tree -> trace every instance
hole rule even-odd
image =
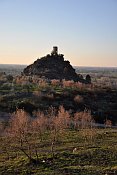
[[[9,125],[7,129],[6,130],[6,135],[11,143],[11,147],[13,144],[14,149],[16,149],[22,151],[27,157],[30,161],[31,162],[35,162],[35,161],[32,156],[32,152],[31,148],[30,137],[28,136],[31,136],[31,119],[29,115],[24,111],[20,109],[19,111],[19,109],[14,113],[13,114],[10,121],[9,120]]]
[[[87,83],[91,83],[91,77],[88,73],[86,76],[86,79]]]
[[[7,75],[7,80],[10,82],[14,81],[13,80],[13,76],[11,75]]]

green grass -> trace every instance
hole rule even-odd
[[[39,137],[36,136],[32,138],[29,138],[30,144],[34,143],[38,144],[38,148],[39,162],[35,164],[30,163],[26,156],[19,150],[14,148],[16,145],[16,140],[12,141],[12,145],[7,139],[2,138],[0,141],[0,175],[14,174],[25,175],[29,174],[42,175],[58,175],[56,174],[63,175],[77,175],[75,174],[84,175],[99,175],[108,174],[112,173],[116,175],[117,173],[117,130],[102,129],[98,129],[97,134],[93,140],[87,139],[86,141],[79,131],[68,130],[63,133],[58,134],[57,140],[54,146],[54,157],[52,156],[51,149],[51,139],[50,135],[46,133],[43,137],[43,141],[39,141]],[[4,148],[6,148],[9,153],[10,158],[8,160],[8,156]],[[74,154],[72,149],[77,148],[76,152]],[[32,154],[35,159],[35,154],[32,148]],[[25,145],[26,150],[28,145]]]

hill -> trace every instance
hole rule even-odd
[[[48,54],[48,55],[36,60],[34,63],[28,66],[24,69],[23,74],[27,76],[33,75],[37,75],[41,78],[44,78],[52,80],[52,79],[56,79],[63,80],[61,79],[69,80],[78,81],[86,83],[88,83],[88,81],[84,80],[82,76],[77,74],[72,66],[69,61],[64,60],[64,55],[62,54],[58,54],[58,49],[57,47],[53,47],[53,50],[51,54]]]

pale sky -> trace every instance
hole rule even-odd
[[[69,60],[72,65],[77,66],[117,66],[117,0],[0,0],[0,64],[29,64],[33,63],[36,59],[46,55],[51,52],[53,46],[59,46],[59,53],[64,54],[66,60]]]

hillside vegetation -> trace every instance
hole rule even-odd
[[[111,129],[111,123],[107,122],[105,129],[100,129],[93,126],[94,122],[89,111],[80,112],[75,114],[74,118],[70,116],[68,112],[61,106],[57,113],[52,107],[46,116],[43,113],[39,112],[33,114],[33,118],[28,114],[22,110],[17,110],[17,112],[13,114],[9,122],[5,123],[1,123],[0,152],[0,171],[1,175],[14,174],[24,174],[46,175],[46,174],[50,175],[54,174],[69,175],[67,174],[73,175],[77,174],[82,175],[101,175],[110,174],[117,175],[117,129]]]
[[[88,76],[87,72],[84,79],[89,78],[91,82],[89,84],[71,80],[67,81],[64,79],[60,80],[54,79],[50,80],[44,78],[40,78],[36,75],[31,76],[19,75],[16,76],[4,73],[0,73],[0,175],[27,175],[31,174],[40,175],[98,175],[117,175],[117,99],[117,91],[116,76],[110,77],[107,75],[97,76],[97,80],[92,73],[92,79]]]
[[[103,123],[104,123],[106,119],[110,119],[115,126],[117,119],[117,88],[111,84],[107,85],[97,84],[94,83],[90,84],[86,84],[79,82],[75,82],[71,80],[68,81],[64,80],[61,81],[56,79],[50,80],[43,79],[36,76],[18,76],[14,77],[10,75],[2,75],[1,77],[0,92],[0,111],[10,113],[14,112],[17,108],[24,109],[31,114],[34,110],[39,111],[37,110],[46,111],[51,106],[55,107],[57,109],[62,105],[65,109],[69,111],[73,114],[76,112],[84,111],[85,109],[90,110],[96,122]]]

